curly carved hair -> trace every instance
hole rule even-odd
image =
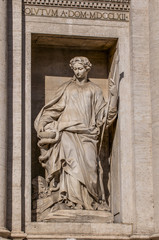
[[[70,64],[69,64],[72,70],[74,68],[74,64],[78,62],[78,63],[83,65],[85,69],[89,71],[91,69],[92,65],[88,59],[88,58],[80,56],[78,57],[74,57],[74,58],[70,60]]]

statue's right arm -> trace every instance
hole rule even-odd
[[[49,111],[48,113],[44,113],[41,117],[38,125],[37,132],[38,137],[40,132],[44,132],[46,130],[44,129],[46,125],[54,121],[53,117],[50,115],[49,116]]]
[[[40,132],[44,132],[45,130],[45,126],[50,123],[54,122],[58,122],[57,121],[63,112],[65,108],[66,104],[66,91],[64,91],[64,92],[60,99],[55,103],[46,108],[45,106],[44,109],[42,113],[41,114],[38,124],[37,129],[37,133],[39,134]]]

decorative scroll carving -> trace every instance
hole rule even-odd
[[[91,9],[101,10],[120,11],[129,11],[130,9],[130,0],[105,0],[95,1],[87,0],[83,1],[75,0],[24,0],[24,3],[27,5],[41,6],[54,7],[72,8]]]

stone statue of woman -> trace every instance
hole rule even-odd
[[[107,127],[113,122],[117,115],[117,88],[112,78],[110,81],[109,87],[110,97],[109,106],[105,101],[101,89],[95,84],[89,80],[87,76],[92,66],[89,60],[85,57],[75,57],[70,62],[70,66],[74,73],[74,77],[69,81],[63,84],[58,90],[52,101],[44,106],[38,115],[35,121],[35,127],[39,140],[38,145],[41,151],[41,156],[39,157],[39,161],[46,170],[46,180],[50,195],[52,195],[52,210],[63,209],[75,209],[98,210],[100,205],[99,196],[100,188],[98,172],[98,163],[97,159],[98,155],[97,148],[101,126],[105,123]]]

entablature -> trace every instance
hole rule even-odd
[[[121,11],[129,11],[130,9],[130,0],[95,0],[97,1],[87,0],[83,1],[79,0],[24,0],[24,3],[27,5],[31,5],[53,7],[73,8],[90,9],[104,10]]]

